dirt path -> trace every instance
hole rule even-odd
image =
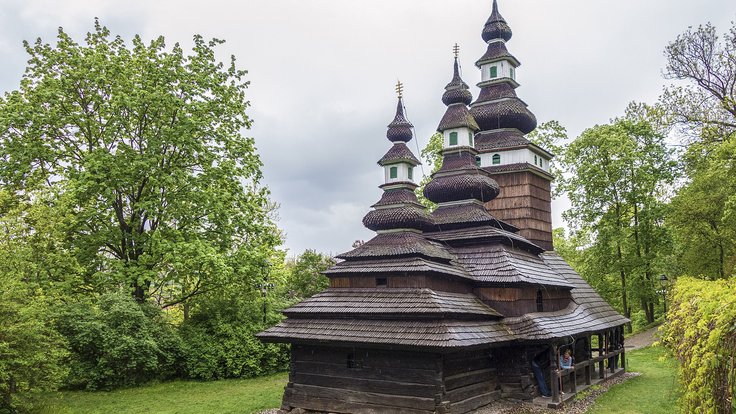
[[[645,331],[637,334],[625,339],[625,349],[630,350],[637,349],[652,345],[658,338],[656,334],[659,327],[655,327]]]

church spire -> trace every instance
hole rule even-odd
[[[497,0],[493,0],[492,11],[491,15],[485,25],[482,34],[483,41],[489,42],[495,40],[502,39],[505,41],[509,41],[512,36],[512,31],[504,19],[499,13],[498,8]]]
[[[403,85],[399,82],[397,86],[398,101],[395,118],[388,126],[387,138],[394,143],[389,150],[377,163],[384,168],[385,180],[384,184],[379,187],[385,190],[380,201],[373,205],[374,209],[363,218],[364,225],[369,229],[379,232],[413,231],[418,232],[431,229],[433,225],[430,217],[423,206],[417,200],[414,190],[418,185],[414,182],[414,168],[421,164],[405,143],[412,139],[412,125],[406,118],[404,114],[403,97]]]

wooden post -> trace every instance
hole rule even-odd
[[[616,357],[615,355],[609,358],[609,368],[611,373],[614,373],[616,368]],[[613,331],[609,330],[608,334],[609,338],[610,338],[608,342],[609,346],[609,352],[614,350],[613,347],[614,349],[613,343],[614,345]]]
[[[560,402],[559,383],[559,373],[557,369],[558,362],[555,358],[556,353],[555,350],[555,346],[551,345],[549,350],[550,370],[550,376],[549,374],[552,396],[552,400],[555,404]]]
[[[600,359],[599,364],[599,379],[605,379],[605,374],[604,361],[603,357],[605,354],[604,350],[605,348],[604,336],[602,333],[598,333],[598,340],[599,346],[598,351],[599,349],[599,355],[598,355]]]
[[[592,364],[592,337],[593,336],[589,335],[585,338],[586,342],[587,364],[585,367],[585,385],[591,385],[592,378],[591,371],[593,369]]]
[[[621,327],[621,351],[622,349],[621,356],[621,368],[625,371],[626,366],[625,365],[625,342],[623,334],[623,327]]]

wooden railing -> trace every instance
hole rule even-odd
[[[615,358],[619,355],[623,355],[620,359],[620,367],[625,369],[625,350],[623,348],[611,351],[601,355],[599,348],[599,355],[574,364],[573,368],[557,370],[552,370],[552,391],[552,398],[555,403],[560,402],[560,392],[561,386],[564,382],[563,380],[566,376],[570,385],[569,392],[573,393],[577,393],[577,386],[576,373],[584,369],[585,381],[585,385],[590,385],[592,381],[592,374],[595,368],[595,364],[598,364],[598,371],[599,379],[606,379],[605,361],[609,359],[609,369],[611,373],[615,372],[617,366]]]

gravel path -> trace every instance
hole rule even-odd
[[[625,349],[630,350],[637,349],[648,346],[652,345],[653,342],[658,339],[656,334],[659,327],[655,327],[643,332],[642,332],[630,337],[625,340]]]

